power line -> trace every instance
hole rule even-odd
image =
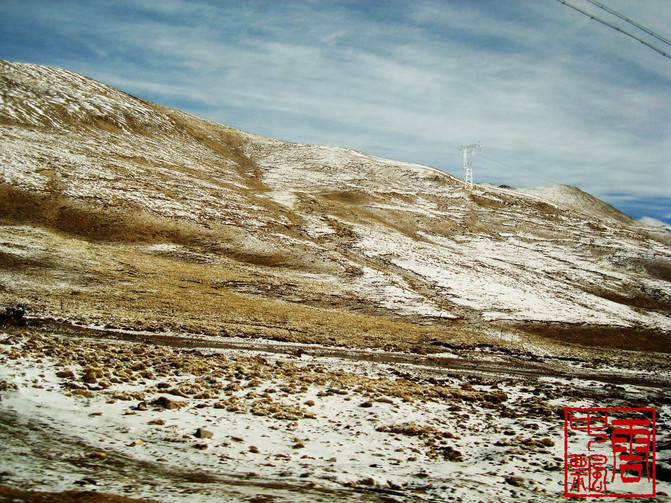
[[[471,164],[472,166],[473,159],[475,152],[481,149],[480,143],[465,146],[462,145],[459,151],[460,155],[463,151],[463,163],[465,174],[464,182],[465,186],[469,188],[473,188],[473,178]]]
[[[667,44],[667,45],[671,45],[671,41],[656,33],[646,27],[627,17],[617,12],[605,5],[595,0],[585,0],[590,3],[610,13],[645,32],[657,39]]]
[[[555,0],[573,9],[590,18],[625,35],[636,40],[657,52],[667,58],[671,60],[671,54],[665,52],[654,46],[648,42],[615,25],[596,16],[576,6],[571,4],[564,0]]]

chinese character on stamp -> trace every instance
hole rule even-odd
[[[628,497],[635,496],[648,497],[655,496],[655,408],[566,408],[564,426],[565,457],[564,484],[564,496],[569,497]]]

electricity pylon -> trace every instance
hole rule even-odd
[[[476,150],[480,150],[481,146],[480,143],[465,146],[462,145],[459,151],[461,155],[463,151],[463,163],[465,174],[464,182],[467,187],[472,188],[473,186],[473,175],[472,171],[471,166],[473,162],[473,158]]]

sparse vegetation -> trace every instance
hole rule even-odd
[[[429,499],[445,499],[458,489],[477,487],[483,497],[553,500],[557,493],[561,438],[557,438],[563,406],[570,404],[654,405],[668,413],[671,251],[663,234],[639,228],[592,197],[561,186],[554,195],[577,197],[564,206],[521,191],[479,186],[467,191],[459,180],[431,168],[381,159],[342,148],[301,145],[258,137],[144,101],[61,70],[0,62],[0,137],[0,306],[27,304],[27,327],[9,326],[0,333],[0,391],[3,397],[0,439],[35,472],[0,469],[0,482],[24,479],[38,485],[61,469],[83,474],[71,482],[82,487],[99,483],[90,473],[102,474],[101,486],[134,495],[137,487],[123,481],[142,478],[192,494],[223,489],[216,497],[253,501],[258,487],[289,495],[287,501],[342,501],[343,494],[367,500],[426,492]],[[76,417],[47,423],[63,400]],[[0,486],[0,497],[40,498]],[[60,455],[63,444],[77,454]],[[184,467],[196,463],[198,473]]]

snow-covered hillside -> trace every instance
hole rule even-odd
[[[550,202],[561,208],[568,209],[581,213],[588,218],[597,218],[601,220],[617,222],[630,225],[634,224],[634,220],[613,207],[575,187],[566,185],[550,185],[548,186],[519,189],[522,193],[534,196],[545,201]]]
[[[199,254],[200,259],[224,267],[228,260],[255,276],[256,285],[229,282],[227,289],[263,297],[270,293],[260,285],[288,282],[298,285],[294,303],[328,292],[329,304],[315,302],[318,307],[402,318],[423,323],[454,321],[492,327],[511,322],[557,322],[671,330],[671,248],[639,228],[632,220],[578,189],[564,186],[513,191],[483,185],[467,191],[458,179],[432,168],[382,159],[344,148],[296,144],[260,137],[199,119],[185,113],[152,104],[64,70],[3,61],[0,78],[0,167],[5,211],[3,252],[5,257],[32,259],[40,246],[36,231],[17,230],[18,222],[106,243],[147,241],[167,246],[173,255]],[[36,302],[38,281],[18,271],[2,270],[5,298],[26,298]],[[76,279],[61,275],[58,289],[72,289]]]
[[[671,245],[668,231],[640,224],[573,186],[520,189],[480,185],[468,190],[461,181],[434,168],[389,160],[338,147],[303,145],[260,137],[136,98],[81,76],[53,68],[0,61],[0,500],[121,501],[101,492],[168,502],[254,501],[297,502],[517,501],[550,502],[563,497],[564,407],[654,407],[657,412],[657,496],[671,489],[671,395]],[[16,311],[4,312],[18,303],[27,305],[27,325],[17,325]]]

